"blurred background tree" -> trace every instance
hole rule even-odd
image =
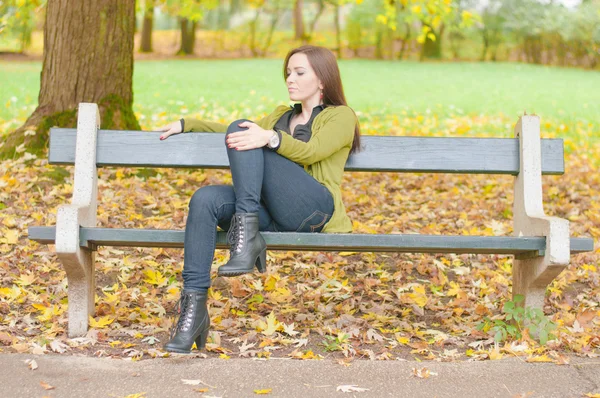
[[[280,58],[293,46],[309,43],[329,47],[341,58],[367,58],[376,59],[466,61],[515,61],[542,64],[596,68],[600,61],[600,0],[222,0],[136,0],[135,57],[170,57],[180,55],[206,58],[271,57]],[[42,34],[46,0],[0,0],[0,52],[40,57],[43,46]]]

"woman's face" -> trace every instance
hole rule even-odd
[[[317,102],[320,102],[320,91],[323,87],[310,64],[306,55],[302,53],[297,53],[289,58],[286,73],[287,77],[286,82],[288,89],[290,100],[295,101],[305,101],[310,99],[316,97]]]

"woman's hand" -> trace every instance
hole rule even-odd
[[[161,141],[162,140],[163,140],[174,134],[177,134],[182,132],[181,122],[180,121],[176,121],[169,124],[158,129],[158,131],[161,131],[165,133],[160,136]]]
[[[253,122],[246,121],[237,125],[241,127],[248,127],[247,130],[237,132],[229,134],[226,141],[229,148],[232,148],[238,150],[249,150],[264,147],[268,142],[273,133],[273,130],[265,130]]]

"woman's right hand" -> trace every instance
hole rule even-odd
[[[160,131],[164,132],[160,137],[161,140],[163,140],[174,134],[177,134],[182,132],[182,128],[180,120],[169,124],[158,129],[158,131]]]

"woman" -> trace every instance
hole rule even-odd
[[[291,101],[299,101],[293,107],[279,106],[269,115],[255,123],[246,119],[238,120],[227,126],[218,123],[189,119],[181,119],[162,128],[161,140],[181,132],[226,132],[226,142],[233,184],[205,186],[197,190],[191,198],[185,232],[183,281],[184,287],[179,303],[180,318],[171,331],[171,339],[165,346],[166,351],[189,353],[195,340],[199,349],[204,348],[209,330],[210,320],[206,305],[207,291],[210,286],[210,272],[216,244],[216,226],[228,231],[227,236],[230,246],[230,260],[218,269],[219,276],[234,276],[252,272],[255,266],[261,272],[266,272],[266,244],[259,231],[330,232],[351,232],[352,224],[346,213],[342,200],[340,187],[345,164],[349,154],[360,148],[360,130],[355,113],[346,103],[337,62],[332,52],[322,47],[302,46],[289,52],[284,63],[284,76]]]

